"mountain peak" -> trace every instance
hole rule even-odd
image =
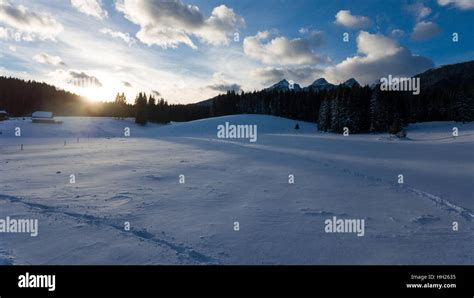
[[[301,87],[297,84],[295,83],[294,82],[292,87],[290,83],[288,80],[284,79],[277,83],[265,89],[266,90],[270,91],[274,90],[279,91],[290,91],[288,90],[300,91],[301,89]]]
[[[334,85],[330,83],[329,84],[325,78],[320,78],[316,80],[312,83],[312,84],[304,88],[304,90],[311,90],[313,91],[326,90],[334,88]]]
[[[353,78],[351,78],[347,80],[342,84],[349,87],[355,86],[354,85],[356,84],[360,86],[360,84]]]
[[[320,78],[316,80],[309,86],[311,86],[325,85],[329,84],[325,78]]]
[[[373,89],[377,87],[380,83],[380,79],[377,79],[373,81],[369,86],[372,90]]]

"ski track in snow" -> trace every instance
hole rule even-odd
[[[471,210],[455,204],[436,195],[428,192],[423,191],[419,189],[411,187],[401,186],[395,183],[387,181],[381,178],[375,177],[359,172],[345,168],[341,170],[354,176],[360,177],[376,182],[378,182],[390,187],[393,190],[400,190],[408,192],[416,195],[422,198],[427,199],[435,203],[439,207],[444,210],[455,213],[460,216],[467,221],[471,221],[474,217]]]
[[[0,194],[0,199],[9,201],[12,203],[17,203],[25,205],[31,208],[39,210],[43,213],[55,213],[65,215],[82,221],[92,225],[105,225],[118,230],[123,233],[131,234],[140,239],[164,246],[175,251],[181,258],[188,259],[199,264],[218,264],[218,261],[211,257],[196,251],[193,248],[178,244],[159,238],[155,235],[145,230],[141,230],[133,228],[128,231],[124,231],[123,226],[108,219],[86,214],[83,214],[72,212],[62,210],[56,207],[49,206],[42,204],[34,203],[25,201],[17,197]],[[0,266],[2,262],[2,252],[0,249]]]
[[[474,215],[471,210],[455,204],[436,195],[416,188],[411,187],[401,186],[395,183],[387,181],[379,177],[375,177],[367,174],[344,167],[337,166],[334,161],[322,161],[297,154],[286,149],[279,149],[270,147],[266,145],[260,145],[252,144],[252,145],[229,141],[223,140],[212,140],[201,138],[197,138],[193,137],[192,139],[208,142],[218,142],[240,146],[256,150],[269,151],[282,154],[289,155],[293,158],[301,158],[321,165],[325,167],[330,167],[339,171],[350,175],[356,177],[372,181],[386,186],[393,190],[399,191],[400,190],[414,194],[422,198],[427,199],[435,203],[439,207],[444,210],[455,213],[468,221],[474,220]],[[317,214],[328,213],[324,211],[316,211],[313,215]],[[307,214],[312,212],[306,212]]]
[[[443,207],[445,209],[449,211],[454,212],[458,214],[468,221],[470,221],[474,219],[474,215],[471,210],[468,209],[450,202],[449,201],[442,198],[433,194],[414,188],[408,188],[408,190],[420,196],[428,199]]]

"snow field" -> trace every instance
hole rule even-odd
[[[63,125],[34,124],[20,118],[0,123],[0,219],[7,216],[40,219],[40,236],[34,237],[18,234],[0,234],[0,264],[474,264],[473,234],[474,125],[446,122],[415,124],[408,127],[408,140],[391,139],[387,134],[340,135],[317,132],[314,124],[264,115],[235,115],[167,125],[150,124],[144,127],[136,126],[131,119],[59,117]],[[216,139],[216,127],[227,122],[234,124],[257,124],[259,141]],[[329,234],[324,232],[324,220],[334,217],[365,219],[365,234],[362,238],[352,234]],[[459,137],[452,138],[452,126],[459,127]],[[15,126],[22,129],[22,137],[14,137]],[[123,137],[124,126],[131,129],[131,137]],[[404,185],[397,184],[398,174],[404,174]],[[288,184],[289,174],[295,175],[295,184]],[[459,231],[452,231],[453,222],[459,222]],[[185,184],[179,184],[179,175],[185,175]],[[130,222],[131,231],[124,231],[125,222]],[[69,183],[71,173],[75,176],[76,184]],[[239,222],[240,230],[234,231],[234,222]],[[293,130],[297,122],[301,130]]]

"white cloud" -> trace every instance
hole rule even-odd
[[[67,66],[59,56],[52,56],[46,53],[41,53],[36,55],[33,58],[35,61],[39,63],[44,64],[55,66]]]
[[[414,27],[411,37],[414,40],[420,41],[421,40],[427,40],[432,38],[437,35],[441,32],[441,30],[437,24],[432,22],[428,22],[422,21],[417,23]]]
[[[249,57],[260,61],[269,65],[291,65],[314,64],[325,63],[329,61],[327,57],[323,57],[317,54],[312,49],[323,42],[322,32],[318,31],[314,31],[306,38],[301,38],[289,39],[285,37],[277,37],[266,42],[269,39],[270,35],[268,31],[263,32],[258,32],[255,36],[245,37],[243,45],[245,54]]]
[[[305,34],[309,32],[309,29],[304,27],[302,27],[297,31],[301,34]]]
[[[48,39],[51,40],[55,40],[55,37],[63,30],[63,26],[51,16],[46,14],[29,11],[24,5],[13,6],[6,0],[0,0],[0,22],[10,27],[10,38],[14,38],[16,40],[24,40],[31,41],[37,38],[44,40]],[[1,34],[5,35],[5,31]]]
[[[395,41],[380,34],[371,34],[362,30],[357,37],[357,43],[359,55],[347,58],[336,66],[326,69],[326,78],[330,81],[336,83],[342,82],[352,77],[356,78],[361,84],[369,84],[382,77],[390,74],[394,76],[410,76],[424,71],[434,66],[433,61],[425,57],[414,55],[408,49],[401,46]]]
[[[0,27],[0,39],[6,40],[10,38],[10,33],[8,29],[6,28]]]
[[[233,10],[224,5],[219,6],[214,8],[210,17],[206,19],[197,6],[184,4],[181,0],[118,0],[116,3],[116,9],[124,14],[127,19],[141,27],[136,36],[140,41],[148,45],[157,45],[163,48],[177,48],[180,44],[184,44],[192,48],[197,48],[191,38],[193,36],[199,38],[202,42],[213,45],[224,45],[228,44],[230,35],[237,31],[238,28],[243,26],[245,23],[243,18],[235,14]]]
[[[11,28],[8,28],[0,27],[0,39],[5,40],[13,40],[17,42],[24,41],[31,42],[35,40],[35,35],[30,33],[17,31]]]
[[[431,14],[432,11],[431,8],[424,6],[425,5],[421,2],[416,2],[416,3],[409,5],[405,6],[408,11],[409,12],[415,16],[417,20],[420,20],[426,17]]]
[[[180,56],[179,60],[169,59],[170,53],[152,50],[146,47],[134,47],[132,52],[124,42],[117,42],[109,38],[98,38],[90,38],[90,32],[69,29],[67,34],[63,34],[60,38],[61,42],[57,45],[62,47],[55,50],[60,57],[67,58],[67,64],[71,67],[77,67],[90,76],[95,76],[104,87],[98,88],[91,84],[87,84],[88,88],[84,88],[68,83],[70,78],[49,76],[47,82],[89,98],[96,101],[107,100],[113,100],[117,92],[124,92],[131,103],[138,92],[159,89],[165,99],[175,102],[185,103],[211,97],[215,93],[210,90],[200,90],[209,83],[207,75],[201,72],[190,74],[180,72],[184,63],[189,68],[194,67],[190,61],[197,61],[203,64],[210,62],[188,56],[184,57]],[[186,89],[178,90],[173,84],[183,79],[187,82]],[[122,80],[131,83],[132,87],[124,87]],[[37,72],[43,72],[43,68],[39,67]],[[216,50],[220,48],[211,48]]]
[[[365,55],[368,59],[376,59],[396,54],[403,48],[399,46],[397,42],[380,34],[371,34],[362,30],[357,37],[357,42],[358,52]]]
[[[403,30],[399,29],[393,29],[390,34],[391,34],[392,37],[399,38],[403,37],[405,34],[405,32]]]
[[[108,15],[107,11],[105,11],[102,7],[102,1],[100,0],[71,0],[71,5],[78,10],[78,11],[87,15],[95,17],[99,19],[103,19],[107,17]]]
[[[240,84],[234,83],[230,83],[225,79],[223,74],[219,72],[217,72],[213,74],[212,83],[205,87],[211,90],[217,91],[220,93],[225,93],[228,91],[233,91],[237,93],[241,91],[242,89]]]
[[[100,33],[107,35],[114,38],[120,39],[130,46],[136,43],[136,40],[127,33],[122,32],[118,31],[114,31],[108,28],[102,28],[100,31]]]
[[[348,28],[355,29],[360,29],[367,28],[371,23],[370,19],[368,17],[362,16],[351,15],[351,12],[348,10],[341,10],[335,15],[336,19],[334,23]]]
[[[233,10],[224,5],[219,6],[214,8],[210,17],[205,21],[203,26],[198,30],[196,34],[201,40],[205,42],[213,45],[217,45],[228,44],[229,40],[227,36],[236,32],[238,28],[244,26],[245,22],[243,18],[235,14]]]
[[[467,10],[474,9],[474,1],[472,0],[437,0],[438,4],[442,6],[446,6],[451,5],[458,8],[462,10]]]
[[[162,28],[151,26],[143,26],[140,30],[135,36],[143,43],[150,46],[153,45],[157,45],[165,49],[170,48],[177,48],[180,44],[184,44],[194,49],[197,49],[197,47],[186,32],[181,31],[170,28]]]

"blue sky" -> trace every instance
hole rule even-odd
[[[363,84],[370,83],[383,76],[410,76],[435,66],[460,62],[474,59],[473,24],[474,0],[424,0],[404,1],[282,0],[195,1],[153,0],[36,0],[0,0],[0,75],[12,76],[43,81],[88,97],[93,100],[112,100],[117,92],[125,92],[130,102],[139,91],[158,94],[173,103],[189,103],[206,99],[230,89],[250,91],[260,89],[285,78],[306,86],[321,76],[333,83],[338,83],[354,77]],[[458,35],[458,42],[452,41],[455,31]],[[344,42],[343,37],[347,32],[349,39]]]

